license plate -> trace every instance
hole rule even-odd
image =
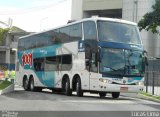
[[[120,90],[123,91],[128,91],[128,87],[120,87]]]

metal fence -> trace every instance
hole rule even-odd
[[[149,62],[149,64],[150,65],[146,66],[145,79],[146,92],[152,94],[152,95],[156,95],[160,96],[160,60],[158,59],[156,60],[149,60],[148,64]]]

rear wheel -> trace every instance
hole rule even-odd
[[[23,86],[24,90],[28,91],[29,89],[29,84],[27,83],[29,83],[27,78],[24,78],[23,82]]]
[[[120,94],[120,92],[112,92],[112,97],[115,98],[119,98]]]
[[[65,95],[70,96],[72,95],[72,92],[70,88],[70,82],[68,78],[67,78],[64,83],[64,91]]]
[[[100,98],[102,98],[106,96],[106,93],[102,92],[99,93]]]
[[[83,92],[81,88],[81,83],[80,78],[78,78],[76,84],[76,88],[77,96],[82,97],[83,96]]]
[[[30,78],[29,83],[29,87],[30,91],[35,91],[34,80],[33,78]]]

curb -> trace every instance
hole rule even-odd
[[[14,91],[14,84],[12,84],[10,85],[4,89],[2,90],[0,90],[0,95],[12,92]]]
[[[152,97],[147,96],[142,94],[138,94],[138,98],[147,100],[156,102],[160,103],[160,100],[156,99]]]

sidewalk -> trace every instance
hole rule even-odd
[[[160,104],[160,96],[157,96],[153,95],[143,92],[142,93],[138,93],[138,98],[152,101],[159,102]],[[158,98],[158,99],[157,100],[157,98]]]

